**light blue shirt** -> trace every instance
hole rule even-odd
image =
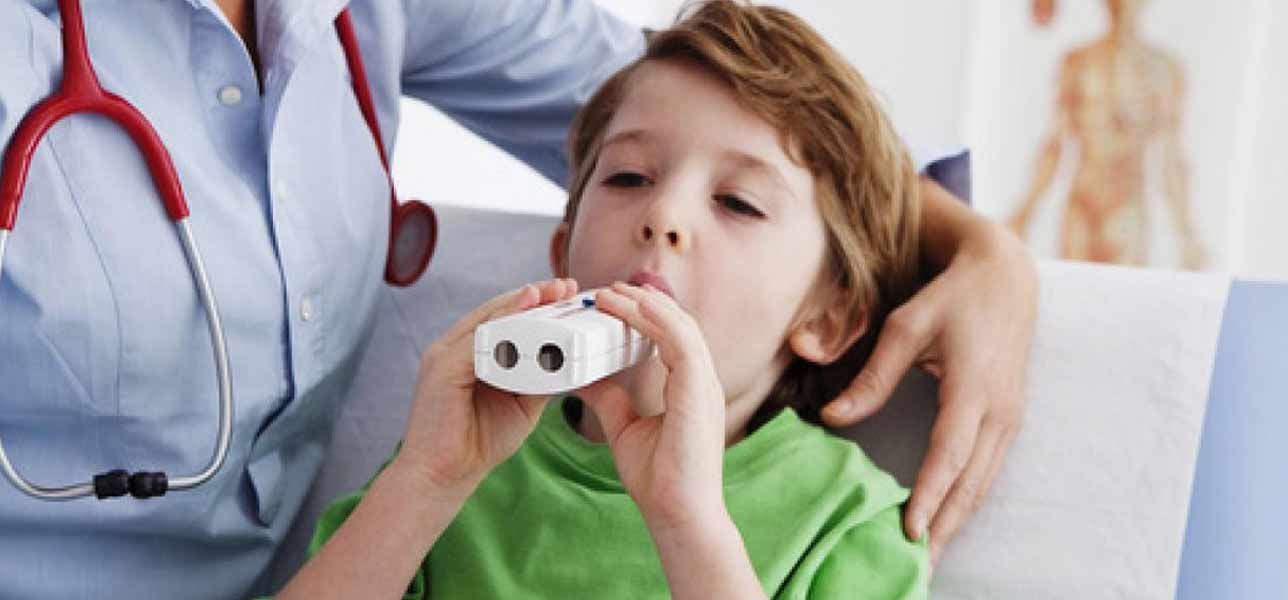
[[[374,322],[388,234],[388,192],[374,143],[359,112],[332,22],[345,0],[258,0],[256,17],[264,78],[262,96],[248,52],[211,0],[84,0],[89,51],[103,85],[140,108],[165,141],[180,176],[228,336],[236,412],[229,460],[213,480],[194,490],[143,501],[125,498],[54,503],[33,500],[0,480],[0,598],[123,596],[232,599],[252,592],[261,575],[309,489],[331,435],[333,421]],[[108,469],[165,470],[173,476],[190,475],[205,465],[216,442],[217,389],[206,324],[176,232],[166,218],[143,163],[123,131],[100,117],[77,116],[54,127],[36,153],[0,281],[0,431],[13,464],[29,479],[44,486],[67,485]],[[400,95],[427,101],[557,182],[566,180],[562,147],[571,118],[601,80],[642,51],[641,33],[583,0],[353,0],[351,6],[387,149],[394,146]],[[29,108],[52,92],[62,72],[59,27],[53,0],[0,0],[0,140],[7,141]]]
[[[255,4],[265,86],[261,96],[248,52],[211,0],[85,0],[84,9],[90,53],[103,86],[132,102],[158,130],[178,169],[227,332],[235,402],[235,427],[227,463],[214,479],[199,488],[144,501],[127,498],[52,503],[30,499],[0,480],[0,598],[103,597],[229,598],[247,596],[295,515],[320,465],[337,410],[369,333],[382,280],[389,214],[385,173],[356,103],[333,22],[343,0],[260,0]],[[16,468],[37,485],[65,485],[115,467],[190,475],[205,465],[214,446],[217,421],[216,380],[205,320],[175,230],[166,218],[143,163],[124,133],[104,118],[79,115],[54,127],[36,153],[0,281],[0,432]],[[387,147],[392,149],[403,93],[428,101],[559,183],[566,177],[561,151],[571,116],[603,78],[642,51],[642,32],[596,9],[589,0],[354,0],[351,7]],[[7,141],[28,109],[52,92],[62,72],[59,27],[53,1],[0,0],[0,140]]]

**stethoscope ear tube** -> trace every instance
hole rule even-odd
[[[390,237],[386,258],[385,281],[392,286],[407,287],[415,283],[427,268],[435,249],[438,231],[436,215],[429,205],[417,200],[399,204],[373,101],[353,23],[347,9],[340,12],[335,21],[335,27],[345,53],[353,90],[361,113],[371,133],[390,186],[390,204],[391,208]]]

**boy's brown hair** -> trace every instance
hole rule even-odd
[[[869,321],[868,333],[834,364],[822,367],[797,357],[781,377],[749,427],[754,428],[786,406],[792,406],[804,418],[818,423],[820,408],[845,387],[870,351],[875,333],[888,311],[908,298],[917,284],[918,177],[906,150],[862,76],[812,28],[787,11],[734,0],[711,0],[686,6],[673,27],[650,35],[645,55],[608,79],[580,112],[571,128],[568,148],[572,175],[564,220],[572,228],[588,180],[597,165],[605,130],[620,105],[633,72],[644,62],[672,59],[693,60],[730,86],[743,106],[779,130],[786,153],[814,175],[817,205],[826,227],[828,248],[825,276],[840,292],[851,323],[858,324],[866,311]]]

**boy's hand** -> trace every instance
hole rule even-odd
[[[634,412],[627,389],[610,377],[587,387],[584,398],[599,419],[623,483],[655,536],[700,525],[728,522],[722,494],[722,473],[725,438],[725,400],[710,353],[698,325],[673,299],[649,285],[641,288],[619,283],[596,294],[597,307],[622,320],[656,344],[662,363],[668,372],[663,394],[665,413],[643,418]]]
[[[423,355],[411,413],[402,448],[396,460],[424,478],[437,489],[472,489],[491,469],[514,453],[535,427],[547,397],[519,395],[497,389],[477,380],[474,369],[473,334],[479,324],[541,305],[566,300],[577,293],[577,283],[570,279],[558,279],[528,285],[493,298],[458,321],[432,344]]]

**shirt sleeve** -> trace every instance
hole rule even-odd
[[[566,185],[568,169],[563,149],[572,118],[604,79],[644,52],[643,30],[616,17],[589,0],[404,0],[407,13],[407,41],[401,77],[404,94],[426,101],[466,127],[529,165],[560,186]]]
[[[902,531],[900,507],[892,506],[877,514],[873,518],[856,524],[844,531],[826,553],[816,569],[802,571],[793,577],[809,577],[808,586],[790,585],[785,589],[809,589],[802,597],[811,599],[925,600],[928,596],[930,570],[928,545],[925,538],[916,542],[909,542]]]

